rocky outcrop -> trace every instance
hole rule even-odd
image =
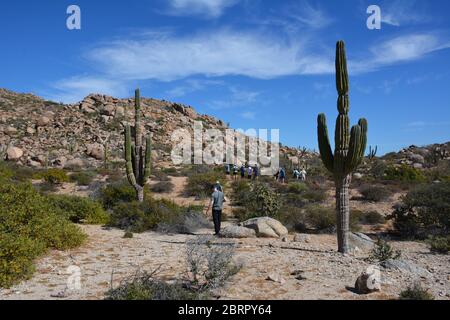
[[[6,151],[6,159],[9,160],[17,161],[18,160],[22,157],[24,153],[22,150],[22,149],[15,147],[8,147]]]
[[[234,238],[238,239],[247,238],[252,238],[256,237],[256,233],[255,230],[239,226],[228,226],[224,228],[220,231],[220,236],[224,238]]]
[[[271,238],[280,238],[286,236],[288,232],[287,228],[281,224],[281,222],[269,217],[257,217],[259,218],[254,218],[241,223],[240,226],[247,228],[253,229],[258,237]]]

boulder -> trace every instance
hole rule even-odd
[[[44,127],[48,125],[51,121],[51,119],[49,117],[43,116],[41,117],[36,121],[36,125],[39,127]]]
[[[35,129],[31,127],[27,127],[26,129],[26,133],[30,135],[32,135],[36,133],[36,130]]]
[[[268,217],[257,217],[259,218],[254,218],[241,223],[240,226],[241,226],[255,230],[257,237],[274,238],[279,238],[287,235],[289,230],[285,227],[278,221],[272,218]]]
[[[245,238],[252,238],[256,237],[256,233],[255,230],[239,226],[228,226],[224,228],[220,231],[220,236],[224,238],[234,238],[238,239]]]
[[[4,132],[9,135],[12,135],[17,133],[18,131],[15,127],[9,126],[5,129],[4,128]]]
[[[355,179],[359,180],[363,178],[363,174],[359,173],[354,173],[353,176]]]
[[[349,244],[351,249],[356,250],[358,249],[363,250],[370,250],[374,247],[374,242],[371,238],[366,235],[362,233],[349,233]]]
[[[418,266],[412,262],[400,259],[390,259],[383,262],[382,265],[384,268],[391,269],[404,272],[408,272],[415,275],[422,277],[427,277],[431,276],[431,273],[427,270],[419,266]]]
[[[414,163],[418,163],[423,164],[425,163],[425,159],[424,156],[423,156],[419,154],[412,154],[409,156],[409,160],[410,160]]]
[[[22,157],[24,153],[22,149],[15,147],[8,147],[6,151],[7,160],[14,160],[12,161],[18,160]]]
[[[104,146],[98,143],[94,143],[96,144],[91,144],[87,146],[87,152],[86,150],[87,155],[97,160],[103,160],[104,158]]]
[[[115,112],[115,106],[113,105],[108,105],[104,106],[101,112],[102,115],[110,116],[110,117],[114,116]]]
[[[358,294],[369,294],[381,290],[381,282],[379,270],[377,271],[376,267],[372,268],[369,267],[367,271],[362,273],[357,279],[355,283],[355,289]]]

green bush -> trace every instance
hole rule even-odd
[[[251,187],[250,183],[246,180],[237,180],[233,182],[231,186],[233,191],[232,196],[233,204],[238,206],[240,205],[244,205],[249,193],[251,192]]]
[[[380,238],[379,237],[368,259],[369,261],[374,262],[383,262],[392,259],[397,259],[401,256],[401,252],[398,250],[394,250],[390,244],[386,241]]]
[[[199,300],[200,298],[198,294],[187,289],[182,282],[169,283],[159,280],[153,278],[153,275],[143,272],[142,272],[124,281],[116,288],[109,290],[106,294],[106,300],[134,300],[138,301],[149,300],[169,300],[173,301],[184,300]]]
[[[224,174],[220,172],[210,171],[205,173],[191,174],[188,178],[186,188],[186,192],[188,196],[193,196],[197,197],[202,198],[208,197],[213,191],[212,189],[218,180],[223,187],[225,182]]]
[[[262,183],[256,183],[251,186],[250,192],[248,192],[243,200],[242,209],[234,211],[234,213],[238,219],[242,221],[257,217],[261,217],[265,216],[272,217],[276,218],[279,212],[281,205],[280,197],[271,188],[266,185]]]
[[[418,283],[417,283],[412,286],[408,287],[407,289],[402,291],[399,296],[400,301],[401,300],[434,300],[434,298],[432,294],[428,292],[428,290],[422,288],[420,284]]]
[[[82,197],[63,195],[51,195],[49,197],[51,204],[70,220],[75,223],[83,222],[89,224],[104,224],[109,222],[109,215],[105,211],[101,205],[101,204],[91,199]]]
[[[172,182],[168,181],[161,181],[155,184],[150,187],[150,190],[155,193],[169,193],[173,191],[174,189],[174,185]]]
[[[78,227],[60,214],[59,210],[55,209],[48,198],[38,193],[31,184],[21,184],[17,185],[3,184],[0,189],[0,287],[8,287],[20,280],[25,279],[30,276],[33,270],[33,260],[50,248],[61,250],[72,248],[81,244],[84,240],[85,236]]]
[[[55,168],[52,168],[38,173],[34,175],[35,180],[36,179],[42,179],[46,182],[53,184],[60,184],[65,182],[69,182],[70,180],[67,174],[64,170]]]
[[[390,180],[408,182],[423,182],[426,180],[425,177],[421,171],[415,168],[411,167],[407,165],[403,165],[399,167],[391,166],[387,167],[387,168],[384,175],[385,179]]]
[[[117,205],[122,202],[133,202],[136,198],[136,194],[135,190],[126,180],[122,180],[122,181],[109,184],[103,188],[100,192],[99,198],[103,205],[105,209],[112,209]]]
[[[308,186],[304,183],[298,182],[292,182],[288,184],[287,188],[289,193],[301,193],[305,192],[309,190]]]
[[[385,186],[369,185],[365,185],[361,187],[360,187],[359,191],[361,194],[364,200],[369,201],[378,202],[386,200],[390,197],[391,193],[389,189]]]
[[[70,179],[72,182],[76,182],[79,186],[89,186],[92,182],[95,177],[95,173],[88,171],[79,171],[81,172],[76,172],[71,175],[70,174]]]
[[[0,161],[0,181],[4,181],[6,182],[10,181],[19,182],[26,182],[31,180],[36,173],[36,170],[34,169],[19,165],[15,163]]]
[[[336,214],[334,209],[313,205],[306,207],[306,225],[314,229],[319,232],[331,233],[335,232],[336,228]]]
[[[432,237],[428,239],[428,243],[430,247],[430,251],[434,253],[441,254],[447,254],[450,250],[450,236],[445,236],[447,237]]]
[[[361,212],[361,213],[358,217],[358,223],[366,225],[374,225],[387,223],[385,217],[376,211],[369,211],[367,212]]]
[[[450,226],[450,182],[443,182],[441,183],[425,185],[416,188],[403,197],[401,203],[395,206],[395,211],[387,218],[393,221],[394,228],[401,236],[412,238],[426,238],[430,235],[442,234],[444,235],[448,234]]]
[[[148,196],[142,203],[136,201],[128,202],[121,202],[114,207],[112,211],[110,225],[116,227],[133,232],[138,233],[157,228],[159,224],[173,225],[179,223],[181,218],[188,210],[177,205],[173,202],[165,199],[158,199],[158,200]]]

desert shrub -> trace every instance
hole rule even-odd
[[[393,220],[394,229],[401,235],[405,237],[416,238],[425,238],[430,235],[441,234],[448,234],[450,226],[450,182],[443,183],[424,185],[416,188],[403,197],[401,203],[394,207],[394,212],[387,218]]]
[[[385,161],[378,159],[376,159],[373,163],[372,161],[371,167],[369,173],[376,179],[382,179],[388,167]]]
[[[200,212],[202,212],[201,208],[189,207],[191,208],[184,209],[184,213],[180,215],[175,219],[169,223],[163,221],[159,222],[157,230],[160,232],[169,233],[190,234],[194,234],[198,229],[205,228],[213,228],[212,223]]]
[[[427,242],[430,248],[430,251],[434,253],[441,254],[447,254],[450,250],[450,236],[445,236],[447,237],[430,237]]]
[[[0,188],[0,262],[0,287],[8,287],[19,280],[27,278],[32,272],[33,260],[50,248],[61,250],[75,247],[81,244],[86,237],[78,227],[62,216],[58,210],[54,208],[47,197],[38,193],[31,184],[20,184],[16,185],[2,184]]]
[[[207,236],[200,236],[186,243],[186,261],[188,272],[190,287],[200,292],[206,292],[218,289],[223,286],[228,279],[239,271],[241,267],[233,262],[233,258],[235,251],[235,245],[231,243],[216,242],[214,238]]]
[[[434,298],[432,294],[421,286],[420,283],[416,283],[412,286],[410,286],[405,290],[404,290],[400,293],[399,298],[401,300],[434,300]]]
[[[384,176],[386,180],[391,180],[407,182],[425,182],[425,177],[422,172],[418,169],[405,165],[399,166],[401,167],[391,166],[387,167],[385,171]]]
[[[178,279],[169,283],[155,278],[158,269],[151,273],[139,272],[130,279],[123,281],[117,288],[113,288],[106,293],[106,299],[113,300],[204,300],[210,298],[215,292],[226,284],[226,281],[240,270],[241,266],[233,262],[233,258],[235,250],[234,244],[230,243],[216,243],[214,238],[205,236],[201,236],[187,242],[186,247],[185,261],[186,267],[186,277],[182,279]]]
[[[99,195],[99,199],[102,203],[105,209],[111,209],[121,202],[133,202],[136,198],[136,194],[134,188],[125,180],[106,185],[102,190],[101,188]]]
[[[439,161],[437,165],[431,169],[426,171],[426,177],[427,175],[429,181],[433,181],[450,182],[450,160],[441,160],[443,161]]]
[[[211,194],[213,192],[212,189],[218,180],[223,186],[225,181],[223,173],[212,171],[208,171],[210,172],[204,173],[193,174],[188,177],[188,180],[186,186],[186,192],[188,196],[194,196],[204,198]]]
[[[369,201],[378,202],[386,200],[390,197],[391,193],[391,192],[386,186],[370,185],[363,185],[359,190],[364,200]]]
[[[374,247],[371,252],[369,257],[368,260],[372,262],[383,262],[392,259],[397,259],[401,256],[401,252],[397,250],[394,250],[390,244],[385,240],[378,238],[378,239]]]
[[[154,278],[154,276],[145,272],[139,272],[133,276],[121,282],[121,283],[117,288],[113,288],[108,291],[105,296],[105,300],[170,300],[174,301],[183,300],[199,300],[199,295],[185,288],[184,284],[178,281],[174,283],[168,283]]]
[[[130,231],[125,231],[123,238],[128,239],[130,239],[134,237],[134,234]]]
[[[161,181],[151,186],[150,189],[152,192],[159,193],[167,193],[172,192],[174,188],[174,184],[172,182],[168,181]]]
[[[76,172],[70,175],[70,181],[75,182],[80,186],[89,186],[92,182],[95,177],[95,173],[88,171],[79,171],[81,172]]]
[[[157,181],[163,182],[164,181],[170,181],[170,179],[166,172],[162,170],[158,170],[153,172],[154,179]]]
[[[336,228],[336,215],[335,210],[315,205],[312,205],[305,208],[306,214],[306,225],[314,229],[319,232],[330,233],[335,232]]]
[[[305,192],[309,190],[308,186],[304,183],[298,182],[292,182],[287,185],[287,189],[289,193],[301,193]]]
[[[167,230],[169,232],[171,230],[181,230],[184,222],[185,216],[191,212],[190,208],[184,208],[171,201],[164,199],[155,199],[149,196],[141,203],[136,201],[128,202],[120,202],[112,209],[110,225],[116,227],[133,232],[137,233],[155,229],[159,227],[163,230]]]
[[[52,205],[56,208],[71,221],[76,223],[83,222],[89,224],[106,224],[109,220],[109,214],[105,211],[100,203],[91,199],[82,197],[63,195],[50,195],[49,198]]]
[[[54,168],[52,168],[38,173],[34,175],[35,180],[36,179],[43,179],[45,182],[53,184],[60,184],[65,182],[69,182],[70,180],[65,170]]]
[[[26,182],[32,179],[35,174],[36,174],[36,170],[28,167],[19,165],[15,163],[0,161],[0,181]]]
[[[247,199],[248,195],[251,191],[251,187],[250,183],[246,180],[237,180],[233,182],[231,186],[233,191],[232,196],[233,204],[238,206],[241,205],[245,204],[245,200]]]
[[[272,217],[276,217],[279,212],[281,205],[280,197],[266,185],[261,183],[252,184],[250,192],[248,192],[243,200],[243,205],[241,209],[234,212],[237,218],[242,221],[250,219],[250,218],[266,216]]]
[[[384,224],[386,221],[385,217],[378,212],[376,211],[370,211],[366,212],[361,212],[361,213],[358,217],[358,223],[366,225],[371,225]]]

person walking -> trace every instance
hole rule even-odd
[[[259,169],[258,164],[255,164],[254,168],[253,169],[254,173],[253,174],[253,179],[256,180],[258,179],[260,172],[259,174]]]
[[[246,172],[245,167],[244,165],[241,165],[240,171],[241,177],[241,179],[244,179],[245,177],[245,170]]]
[[[251,180],[253,175],[253,169],[249,164],[247,171],[248,179]]]
[[[286,174],[284,168],[280,168],[279,172],[279,176],[278,177],[280,182],[284,184],[285,182],[285,178]]]
[[[300,170],[300,178],[302,181],[306,181],[307,172],[306,172],[305,168],[302,168],[301,172]]]
[[[206,216],[212,207],[212,213],[214,225],[215,234],[216,236],[220,235],[221,225],[221,219],[223,207],[223,204],[226,200],[223,191],[222,191],[218,189],[218,188],[216,184],[213,189],[213,192],[211,196],[211,200],[205,213]]]
[[[239,169],[237,165],[235,163],[233,166],[233,180],[237,181],[236,180],[238,179],[238,175]]]

